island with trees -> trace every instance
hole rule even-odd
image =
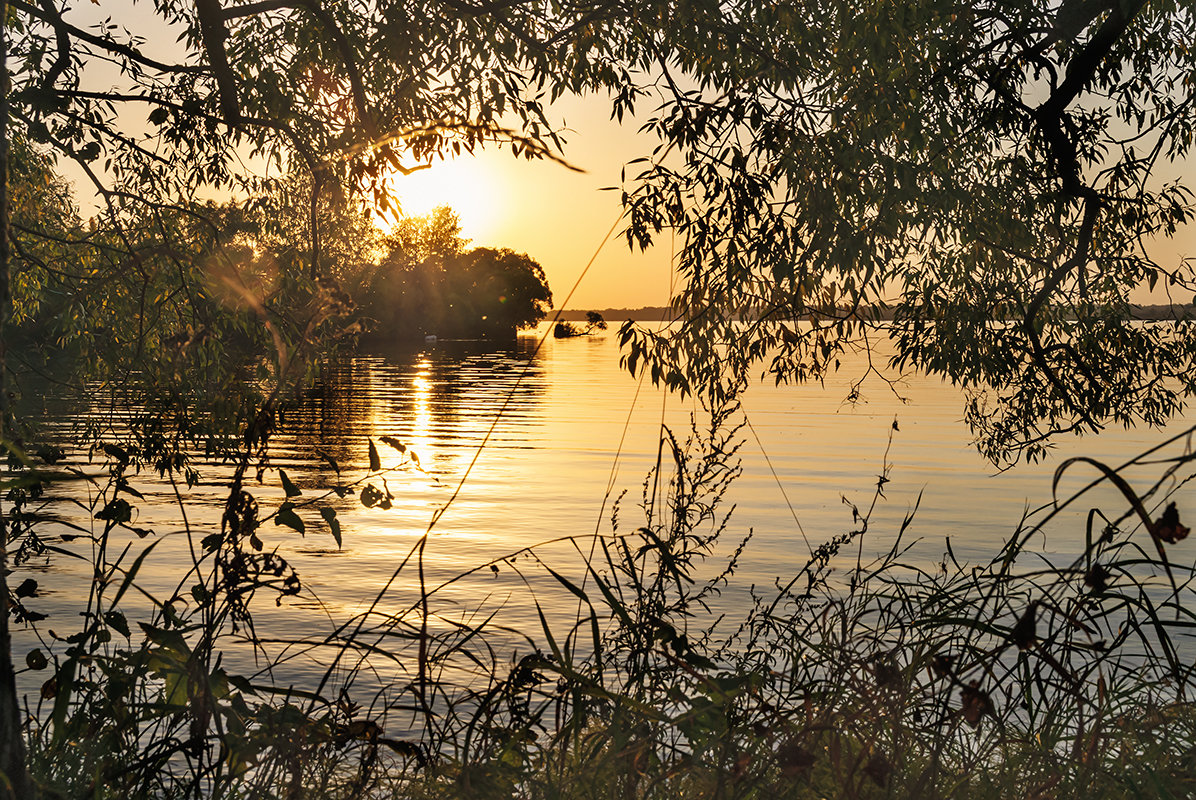
[[[405,218],[382,242],[386,254],[362,276],[359,290],[351,291],[369,322],[371,339],[393,339],[432,335],[441,338],[513,338],[519,329],[535,327],[551,308],[552,298],[542,267],[528,256],[507,249],[467,248],[461,238],[459,223],[452,210],[442,206],[426,218]]]
[[[580,327],[567,320],[559,320],[553,327],[553,337],[558,338],[571,338],[590,335],[607,329],[608,325],[603,316],[598,312],[589,311],[585,313],[585,325]]]

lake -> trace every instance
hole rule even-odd
[[[478,342],[440,342],[417,349],[358,355],[336,366],[274,436],[270,468],[251,486],[265,517],[285,499],[277,468],[303,493],[295,498],[306,532],[266,523],[259,532],[268,549],[276,547],[298,571],[304,592],[276,606],[273,595],[259,597],[255,621],[267,652],[286,655],[271,673],[280,684],[315,684],[329,656],[287,643],[324,637],[379,597],[378,612],[408,618],[419,592],[412,562],[396,573],[441,509],[424,554],[425,582],[430,588],[434,628],[495,614],[493,623],[537,636],[541,609],[553,624],[568,624],[578,602],[525,553],[512,563],[502,559],[541,542],[536,558],[582,583],[581,553],[591,550],[594,534],[611,534],[615,508],[621,533],[643,525],[642,490],[657,457],[662,425],[683,439],[697,410],[692,401],[665,394],[620,368],[616,335],[600,336],[558,340],[526,335],[510,347]],[[911,567],[934,570],[945,554],[947,538],[959,561],[985,562],[1014,533],[1025,512],[1051,502],[1053,472],[1066,457],[1083,454],[1116,465],[1184,428],[1178,421],[1169,431],[1115,430],[1082,440],[1066,439],[1051,460],[998,473],[970,447],[959,390],[923,375],[904,376],[896,395],[885,383],[864,383],[858,403],[844,401],[864,365],[849,363],[823,386],[754,385],[743,398],[742,475],[728,491],[723,510],[735,510],[708,564],[715,573],[750,530],[753,535],[712,613],[734,616],[745,609],[753,586],[763,592],[794,575],[817,545],[855,527],[852,505],[862,512],[872,504],[879,474],[888,476],[859,551],[865,563],[891,547],[904,519],[918,506],[904,540],[915,544],[905,557]],[[219,527],[229,466],[199,461],[203,483],[187,496],[186,521],[195,533],[191,544],[170,483],[142,473],[133,483],[144,495],[133,524],[157,532],[144,540],[129,536],[126,564],[153,542],[137,581],[150,597],[187,596],[190,545]],[[18,566],[9,585],[34,575],[43,588],[31,607],[50,616],[42,630],[75,631],[90,581],[90,542],[52,538],[51,543],[84,558],[49,552]],[[1086,511],[1099,502],[1112,519],[1126,510],[1116,493],[1101,489],[1054,520],[1032,545],[1052,561],[1072,558],[1083,548]],[[328,495],[338,465],[344,484],[366,476],[371,440],[388,475],[369,481],[392,496],[391,508],[364,507],[358,497]],[[79,505],[87,490],[53,486],[43,511],[83,527],[99,527]],[[45,414],[51,432],[86,414],[104,419],[106,408],[75,404]],[[1060,480],[1061,497],[1097,476],[1091,467],[1076,464]],[[264,661],[249,646],[228,653],[225,663],[252,673]],[[1131,483],[1144,490],[1163,470],[1155,463],[1126,472]],[[339,548],[318,509],[335,508],[344,539]],[[16,661],[38,642],[30,631],[16,632]],[[395,437],[418,461],[383,443],[381,437]],[[855,547],[837,563],[841,571],[855,567]],[[1191,440],[1181,438],[1166,453],[1189,452]],[[513,633],[506,640],[525,651],[532,646]],[[83,454],[71,454],[73,464],[87,466]]]

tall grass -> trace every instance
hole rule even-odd
[[[562,571],[530,548],[469,570],[513,569],[535,594],[540,626],[514,631],[483,606],[468,615],[446,613],[422,569],[423,539],[399,566],[385,596],[326,636],[267,642],[253,627],[254,608],[302,590],[290,564],[268,542],[268,520],[292,526],[323,515],[323,497],[292,497],[273,511],[260,506],[245,477],[264,457],[269,425],[252,432],[233,470],[219,530],[191,530],[193,560],[170,597],[139,595],[138,571],[148,549],[131,531],[139,452],[108,443],[106,475],[91,503],[94,580],[79,630],[51,632],[28,597],[17,610],[44,640],[29,656],[22,681],[42,683],[28,703],[31,770],[46,797],[143,798],[565,798],[1182,797],[1196,793],[1196,717],[1190,705],[1193,570],[1167,552],[1184,527],[1167,505],[1191,475],[1191,454],[1150,453],[1159,481],[1139,494],[1115,470],[1093,462],[1060,468],[1085,468],[1120,491],[1121,506],[1089,512],[1078,559],[1059,564],[1031,550],[1032,535],[1063,506],[1084,502],[1083,492],[1023,521],[988,564],[960,564],[949,549],[933,569],[907,556],[918,518],[908,516],[887,552],[869,564],[857,556],[887,477],[879,479],[872,505],[770,591],[757,588],[738,619],[720,615],[713,601],[730,584],[748,536],[735,533],[726,492],[738,475],[741,414],[729,405],[684,437],[664,430],[658,463],[635,500],[622,498],[605,533],[573,538],[579,564]],[[328,491],[381,501],[384,473],[372,442],[369,468],[340,476]],[[271,667],[299,651],[326,666],[322,680],[304,688],[276,684]],[[31,533],[45,473],[26,464],[27,480],[9,490]],[[222,665],[231,647],[256,647],[264,664],[254,676],[235,675]],[[571,624],[561,624],[562,596],[578,610]],[[186,523],[186,486],[178,486],[178,508]],[[138,620],[130,605],[152,609]]]

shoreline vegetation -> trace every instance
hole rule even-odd
[[[448,800],[559,800],[987,798],[1023,794],[1091,799],[1147,792],[1183,797],[1196,791],[1196,666],[1184,647],[1196,614],[1196,580],[1180,504],[1196,466],[1182,436],[1146,456],[1160,477],[1139,494],[1109,465],[1080,458],[1059,470],[1090,469],[1121,501],[1093,508],[1075,537],[1077,557],[1058,563],[1030,547],[1069,497],[1021,522],[991,561],[957,562],[948,539],[937,571],[905,564],[902,541],[929,535],[912,509],[890,552],[864,562],[863,543],[891,470],[884,462],[869,507],[852,508],[853,528],[835,533],[754,593],[737,618],[711,614],[712,600],[729,585],[753,532],[738,530],[725,494],[738,478],[746,423],[732,393],[703,392],[691,431],[661,430],[659,462],[643,479],[639,496],[623,494],[597,532],[560,532],[580,554],[568,575],[541,560],[536,545],[460,571],[515,574],[539,611],[540,627],[512,632],[485,602],[449,597],[455,578],[436,586],[427,580],[424,552],[454,493],[395,566],[392,581],[335,622],[333,634],[260,637],[253,618],[298,599],[319,604],[287,557],[295,535],[342,544],[355,530],[336,511],[341,501],[381,514],[403,504],[403,475],[427,469],[406,441],[342,430],[363,448],[319,455],[328,467],[315,483],[298,484],[273,457],[272,441],[296,400],[318,384],[321,362],[351,353],[374,318],[391,338],[484,334],[500,340],[547,317],[552,295],[538,263],[511,250],[467,249],[451,210],[407,221],[377,258],[349,263],[335,281],[276,271],[295,256],[236,208],[209,206],[233,235],[212,235],[183,216],[170,220],[198,252],[202,315],[172,319],[139,340],[116,322],[139,318],[136,277],[109,257],[108,230],[92,231],[108,282],[84,282],[103,302],[79,304],[68,272],[26,267],[7,341],[22,343],[11,374],[40,370],[33,358],[55,331],[66,372],[107,376],[105,412],[62,441],[14,425],[3,494],[14,577],[7,618],[37,643],[17,653],[27,774],[40,798],[278,798]],[[78,623],[40,611],[43,578],[26,567],[44,555],[92,561],[94,578]],[[167,531],[184,533],[190,544],[176,586],[151,592],[138,578],[143,562]],[[659,321],[667,308],[565,312],[542,336],[573,338],[601,332],[611,320]],[[313,685],[277,684],[273,674],[299,652],[321,666]],[[223,496],[218,521],[198,524],[192,511],[216,471]],[[248,646],[259,660],[256,672],[237,673],[224,654]],[[1192,307],[1129,307],[1144,318],[1182,318]],[[548,622],[563,597],[579,611],[570,624]],[[54,502],[76,504],[84,516],[74,521],[52,511]],[[56,187],[53,171],[26,153],[44,177],[31,184]],[[239,271],[218,266],[230,253],[243,259]],[[173,274],[153,272],[169,296]]]

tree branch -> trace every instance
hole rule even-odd
[[[1081,50],[1069,63],[1065,78],[1038,111],[1045,115],[1060,115],[1071,102],[1081,93],[1091,80],[1096,70],[1145,4],[1145,0],[1132,0],[1125,3],[1113,3],[1109,15]]]
[[[224,45],[228,32],[225,25],[219,0],[194,0],[200,26],[201,40],[218,87],[220,107],[225,123],[231,128],[240,127],[242,120],[240,101],[238,95],[236,77],[231,68]]]
[[[145,56],[133,47],[90,33],[68,23],[57,15],[48,15],[41,9],[20,0],[10,0],[9,6],[55,28],[56,32],[61,31],[65,32],[70,36],[126,58],[135,63],[166,73],[201,73],[205,70],[200,66],[177,65],[167,64]]]
[[[70,42],[69,35],[62,26],[54,25],[55,32],[57,56],[53,64],[44,76],[42,82],[43,89],[49,89],[53,87],[59,77],[70,66]],[[61,18],[51,0],[40,0],[42,8],[46,14],[54,17],[61,23]]]
[[[339,51],[347,73],[354,101],[359,119],[368,136],[372,139],[377,138],[378,132],[369,113],[364,84],[357,66],[357,59],[346,37],[329,13],[320,7],[318,0],[300,0],[300,4],[325,27]]]

